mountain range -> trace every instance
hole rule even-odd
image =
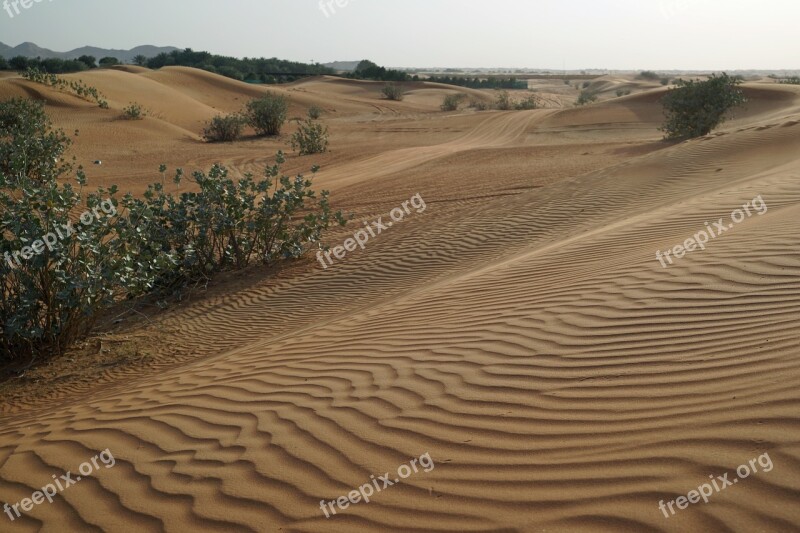
[[[138,55],[143,55],[147,57],[153,57],[163,52],[167,53],[179,49],[175,47],[160,47],[149,45],[138,46],[129,50],[106,49],[97,47],[86,46],[66,52],[58,52],[38,46],[34,43],[26,42],[14,47],[5,44],[0,41],[0,56],[10,59],[16,56],[22,56],[32,58],[39,57],[43,58],[75,59],[84,55],[94,56],[98,60],[104,57],[114,57],[123,62],[130,62]]]

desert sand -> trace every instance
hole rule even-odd
[[[561,82],[538,87],[548,107],[529,111],[439,111],[442,95],[454,91],[489,100],[493,94],[429,83],[412,84],[404,102],[381,100],[382,84],[323,77],[272,88],[290,97],[293,117],[318,104],[331,131],[331,152],[303,158],[290,154],[286,171],[305,171],[318,163],[315,187],[331,190],[333,205],[355,215],[353,223],[328,235],[330,245],[338,244],[360,226],[420,193],[428,207],[326,270],[312,257],[271,273],[257,272],[222,280],[200,296],[101,337],[96,353],[135,348],[136,357],[51,379],[8,390],[0,410],[0,501],[18,502],[59,475],[108,448],[117,461],[13,522],[0,514],[0,531],[17,531],[576,532],[797,531],[800,526],[800,233],[800,89],[766,82],[747,82],[748,106],[711,136],[674,145],[660,140],[662,88],[611,75],[594,82],[604,95],[599,103],[576,109]],[[72,151],[95,186],[115,183],[137,194],[158,177],[158,164],[198,171],[220,161],[237,173],[259,172],[286,143],[291,123],[280,140],[248,139],[236,144],[206,145],[198,137],[204,121],[268,90],[188,68],[145,69],[130,67],[81,74],[109,98],[110,111],[17,78],[0,79],[0,95],[43,98],[55,123],[69,133],[79,129]],[[654,257],[760,194],[770,208],[665,269]],[[666,518],[657,507],[766,452],[774,467]],[[333,500],[427,452],[436,464],[327,519],[319,502]],[[153,112],[142,122],[119,120],[120,108],[135,100]],[[633,89],[631,96],[614,97],[618,87]]]

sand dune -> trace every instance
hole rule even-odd
[[[401,104],[381,101],[377,84],[319,78],[280,88],[298,111],[315,102],[330,110],[333,152],[318,158],[291,158],[291,168],[322,164],[317,185],[333,190],[335,202],[365,220],[380,216],[418,192],[428,206],[326,271],[313,258],[278,276],[235,285],[159,316],[128,334],[159,339],[150,365],[108,371],[100,385],[73,380],[37,401],[6,402],[0,434],[0,499],[17,503],[46,482],[108,447],[117,465],[98,472],[12,524],[13,531],[363,531],[797,531],[800,460],[798,321],[800,317],[800,236],[796,231],[800,205],[800,105],[795,88],[748,84],[749,107],[714,136],[673,145],[660,142],[658,89],[578,109],[446,114],[434,110],[447,88],[422,84]],[[280,141],[250,141],[220,148],[198,144],[194,122],[264,90],[184,68],[152,73],[132,69],[100,73],[92,79],[117,107],[131,97],[162,110],[162,116],[133,125],[48,93],[54,117],[68,131],[80,125],[79,154],[84,137],[109,154],[113,167],[142,171],[125,183],[141,187],[146,164],[202,165],[219,157],[242,173],[268,161]],[[654,256],[759,195],[770,208],[665,269]],[[771,456],[775,470],[757,475],[667,519],[657,507],[765,452]],[[319,506],[427,452],[437,465],[327,519]],[[0,83],[2,95],[32,90],[24,81]],[[95,182],[115,181],[123,171],[104,167]],[[330,235],[336,245],[360,225]]]

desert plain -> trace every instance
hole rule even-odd
[[[320,166],[313,186],[330,191],[333,206],[353,216],[351,223],[325,236],[332,247],[417,194],[427,205],[325,269],[313,255],[277,268],[224,276],[163,311],[154,306],[91,337],[77,351],[3,383],[0,410],[0,500],[14,503],[105,449],[116,461],[13,522],[0,514],[0,531],[573,532],[799,531],[800,525],[800,237],[800,88],[763,79],[743,84],[749,103],[711,136],[678,143],[661,140],[663,86],[626,76],[604,76],[591,81],[600,101],[574,108],[577,91],[558,80],[531,83],[544,107],[526,111],[439,110],[444,94],[465,93],[469,99],[490,101],[494,93],[427,82],[408,83],[401,103],[384,100],[380,83],[321,76],[275,87],[254,86],[192,68],[123,66],[76,75],[108,96],[108,110],[9,74],[0,79],[0,98],[41,98],[56,126],[75,135],[70,153],[86,168],[91,186],[115,184],[138,195],[159,178],[158,165],[194,171],[222,162],[235,175],[260,172],[284,149],[289,173]],[[206,144],[200,138],[203,123],[219,112],[231,112],[268,90],[288,96],[293,118],[318,105],[332,136],[329,153],[300,157],[279,139],[247,138],[234,144]],[[665,268],[656,256],[759,196],[767,207]],[[751,476],[669,516],[658,507],[765,453],[775,468]],[[425,454],[434,464],[327,518],[322,506]],[[151,111],[143,121],[121,121],[120,110],[134,99]]]

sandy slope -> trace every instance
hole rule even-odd
[[[283,88],[296,109],[323,101],[334,136],[334,153],[323,155],[318,184],[332,189],[339,203],[365,219],[383,215],[418,192],[428,206],[326,271],[312,260],[286,275],[243,286],[163,315],[139,334],[159,333],[168,340],[161,359],[150,368],[125,369],[100,388],[70,382],[45,401],[7,406],[0,432],[0,500],[18,502],[61,470],[69,470],[108,447],[118,462],[12,524],[0,515],[1,530],[250,531],[796,531],[800,525],[799,355],[800,267],[797,219],[800,211],[800,102],[795,88],[751,85],[751,106],[718,135],[673,146],[658,143],[659,106],[653,93],[638,94],[581,109],[447,114],[434,112],[437,87],[423,87],[399,105],[379,101],[375,84],[316,79]],[[141,167],[166,154],[200,165],[218,156],[243,171],[267,161],[277,141],[252,141],[225,147],[198,146],[191,136],[192,121],[261,89],[185,69],[157,72],[106,72],[95,80],[115,103],[135,96],[152,106],[170,97],[170,112],[140,124],[112,122],[85,105],[47,94],[64,129],[82,123],[81,143],[96,142],[114,158],[135,146]],[[654,252],[670,248],[759,194],[770,207],[765,215],[752,217],[668,269],[661,268]],[[657,507],[767,451],[775,466],[666,520]],[[332,500],[428,451],[436,465],[327,520],[319,500]],[[0,95],[30,89],[20,81],[0,84]],[[348,235],[342,231],[330,239],[334,246]],[[103,126],[117,138],[104,142]]]

